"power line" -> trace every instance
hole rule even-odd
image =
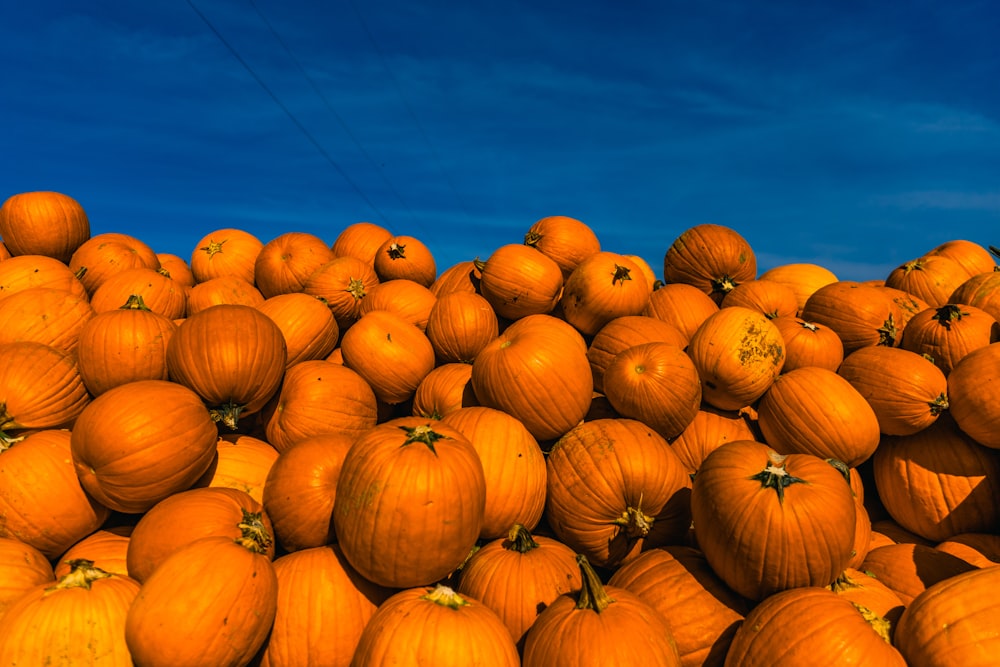
[[[260,86],[283,111],[321,155],[334,167],[358,195],[379,217],[386,225],[390,224],[381,211],[361,190],[357,185],[283,102],[278,97],[249,64],[235,49],[191,0],[187,0],[188,4],[211,31]]]
[[[294,63],[300,72],[342,128],[352,140],[358,149],[381,176],[386,185],[400,203],[407,211],[412,219],[416,222],[416,217],[404,199],[378,166],[376,162],[364,147],[358,138],[337,111],[312,77],[294,54],[286,42],[277,31],[270,20],[261,11],[255,0],[249,0],[251,5],[274,37]]]

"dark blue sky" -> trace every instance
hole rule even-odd
[[[849,279],[884,278],[892,268],[951,238],[966,238],[984,244],[1000,242],[1000,5],[991,1],[879,3],[831,2],[438,2],[390,0],[212,0],[5,3],[0,13],[0,199],[27,190],[57,190],[77,198],[89,213],[93,232],[131,232],[160,251],[189,257],[200,237],[218,228],[239,226],[266,241],[286,231],[309,231],[331,242],[345,225],[364,219],[421,238],[436,254],[440,270],[521,238],[540,216],[575,216],[594,227],[605,249],[642,255],[659,275],[668,244],[686,228],[704,221],[727,225],[742,233],[755,249],[761,270],[786,262],[816,262]]]

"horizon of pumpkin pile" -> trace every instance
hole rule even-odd
[[[0,234],[9,253],[0,268],[0,663],[43,664],[56,653],[88,665],[95,647],[142,665],[414,664],[544,666],[563,664],[782,664],[772,649],[785,646],[782,660],[947,665],[989,665],[1000,650],[997,601],[981,593],[1000,584],[1000,403],[991,387],[1000,381],[1000,273],[990,249],[962,240],[941,244],[885,282],[840,281],[820,265],[787,265],[757,275],[747,239],[728,227],[698,224],[679,235],[666,252],[662,285],[634,257],[601,250],[595,232],[574,218],[546,217],[489,257],[436,272],[426,245],[366,222],[346,227],[332,244],[310,234],[289,232],[265,243],[243,230],[210,231],[190,263],[171,264],[134,236],[90,233],[83,209],[69,197],[27,192],[0,206]],[[595,627],[594,612],[621,620]],[[582,633],[593,641],[589,653],[575,643]]]

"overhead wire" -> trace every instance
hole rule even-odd
[[[325,159],[344,179],[354,191],[385,224],[390,224],[383,212],[370,199],[343,168],[320,143],[316,138],[284,103],[207,17],[196,5],[192,0],[185,0],[191,8],[233,56],[286,115],[306,138]]]

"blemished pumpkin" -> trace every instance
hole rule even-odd
[[[418,665],[431,664],[441,667],[465,667],[469,665],[489,665],[493,667],[518,667],[520,662],[517,650],[506,626],[493,610],[479,601],[459,594],[446,585],[408,588],[395,594],[380,605],[363,630],[352,663],[352,667],[380,667],[384,665]],[[400,641],[400,637],[407,637],[409,641]]]
[[[120,665],[124,667],[133,663],[123,635],[126,615],[140,588],[139,583],[127,577],[105,572],[89,561],[82,559],[73,562],[71,572],[52,584],[43,583],[31,589],[8,609],[0,626],[0,663],[7,665]]]
[[[474,546],[481,532],[486,500],[486,487],[482,464],[474,447],[461,433],[440,423],[415,417],[400,417],[377,425],[356,440],[345,457],[337,484],[333,520],[338,542],[349,562],[364,577],[380,585],[392,588],[407,588],[432,584],[442,579],[459,567]]]
[[[268,550],[272,540],[257,515],[248,514],[241,525],[241,535],[235,539],[230,536],[210,536],[193,541],[167,557],[142,585],[127,613],[124,630],[125,640],[135,663],[151,667],[218,667],[222,665],[247,665],[262,647],[273,624],[277,607],[278,582]],[[203,638],[203,641],[178,641],[178,637]]]
[[[711,297],[716,303],[720,303],[727,293],[739,284],[755,279],[757,275],[757,265],[755,253],[745,238],[733,229],[719,224],[704,223],[689,228],[680,234],[667,249],[664,259],[664,281],[668,283],[676,282],[690,284]]]
[[[189,265],[197,282],[204,282],[211,279],[224,276],[235,276],[241,278],[251,284],[255,284],[255,265],[258,254],[263,247],[263,242],[253,234],[244,230],[235,228],[223,228],[212,232],[204,236],[196,243],[191,255]]]
[[[712,568],[729,587],[750,600],[759,601],[779,591],[802,586],[827,586],[840,574],[851,560],[856,526],[854,497],[849,485],[833,465],[811,454],[778,455],[765,444],[752,441],[733,441],[719,447],[706,457],[694,478],[691,506],[695,539]]]
[[[90,226],[88,217],[82,205],[73,197],[59,192],[45,191],[35,191],[15,194],[6,199],[0,207],[0,235],[11,255],[45,255],[67,264],[76,249],[90,238]]]
[[[550,314],[556,306],[562,293],[564,278],[559,265],[550,257],[527,245],[513,243],[498,246],[485,261],[476,260],[476,268],[480,271],[479,292],[491,305],[499,317],[515,320],[530,314]]]
[[[526,635],[522,665],[526,667],[596,667],[609,664],[644,665],[659,667],[674,667],[682,664],[669,622],[660,612],[626,589],[603,584],[585,556],[578,555],[577,560],[581,571],[582,585],[579,592],[562,594],[542,611]]]

